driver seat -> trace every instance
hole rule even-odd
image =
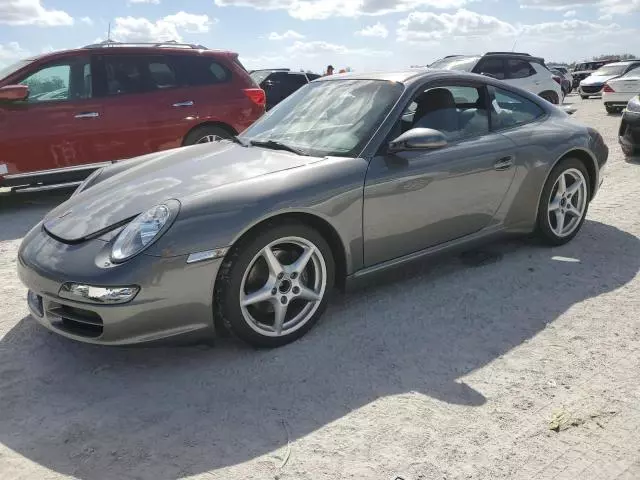
[[[459,117],[454,98],[452,93],[447,88],[434,88],[420,95],[416,100],[417,106],[414,116],[412,128],[429,128],[443,132],[455,132],[459,130]]]

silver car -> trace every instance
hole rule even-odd
[[[52,211],[26,235],[19,250],[18,273],[29,290],[28,303],[33,317],[45,327],[73,339],[107,346],[198,339],[228,330],[251,345],[272,347],[286,344],[305,334],[320,319],[334,286],[342,288],[365,276],[421,258],[510,233],[535,233],[552,246],[570,241],[578,232],[601,181],[601,172],[609,152],[597,131],[570,120],[567,114],[537,96],[485,76],[450,71],[416,70],[408,72],[326,77],[306,85],[269,112],[233,141],[224,141],[161,152],[113,164],[92,174],[67,201]]]

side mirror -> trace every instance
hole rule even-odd
[[[485,72],[481,72],[481,75],[489,77],[489,78],[498,79],[496,75],[489,73]]]
[[[9,101],[19,101],[27,99],[29,95],[29,87],[25,85],[9,85],[4,87],[0,87],[0,100]]]
[[[274,82],[271,80],[267,80],[263,82],[262,87],[265,90],[267,90],[273,87],[274,86]]]
[[[559,108],[569,115],[573,115],[577,110],[576,108],[571,105],[562,105],[564,106],[560,106]]]
[[[389,152],[396,152],[410,150],[426,150],[442,148],[447,145],[447,140],[444,134],[437,130],[426,128],[414,128],[407,131],[389,143]]]

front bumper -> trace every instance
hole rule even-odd
[[[613,93],[603,93],[602,98],[603,103],[607,106],[626,106],[631,99],[638,94],[631,92],[633,93],[627,93],[615,92]]]
[[[18,276],[30,291],[28,304],[32,315],[43,326],[65,337],[88,343],[110,345],[130,345],[185,341],[189,342],[210,337],[214,334],[213,309],[213,287],[222,259],[186,265],[186,256],[162,258],[141,254],[122,264],[108,267],[101,263],[104,251],[110,249],[109,243],[97,238],[79,245],[66,245],[52,238],[38,225],[24,238],[18,254]],[[68,282],[99,286],[138,285],[140,292],[129,303],[113,305],[90,303],[62,298],[58,294],[62,284]]]
[[[625,110],[623,114],[619,130],[619,142],[626,153],[633,153],[633,151],[640,148],[640,112],[632,112]]]

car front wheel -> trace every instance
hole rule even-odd
[[[335,267],[331,250],[324,238],[314,229],[299,223],[288,223],[269,227],[251,236],[230,251],[218,277],[215,295],[216,306],[226,327],[240,339],[256,347],[276,347],[292,342],[309,331],[322,315],[334,284]]]
[[[545,185],[541,196],[538,214],[538,233],[546,243],[553,245],[561,245],[567,243],[578,233],[586,218],[590,197],[589,175],[583,163],[579,159],[569,158],[560,162],[552,171]]]

